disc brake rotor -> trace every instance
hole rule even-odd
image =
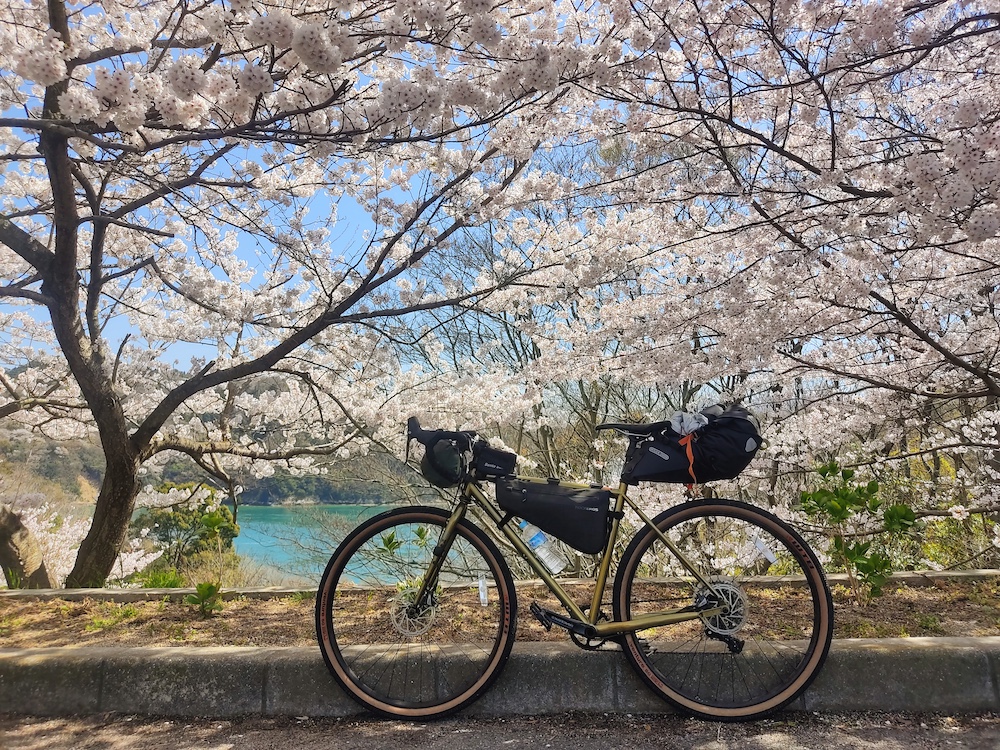
[[[732,582],[724,581],[710,581],[712,589],[702,588],[696,594],[696,600],[701,599],[707,603],[708,608],[723,607],[722,611],[714,615],[701,617],[709,631],[722,635],[731,635],[736,633],[745,625],[747,617],[747,599],[741,588]]]
[[[415,637],[427,632],[432,626],[438,612],[436,598],[432,597],[432,602],[421,604],[415,602],[418,591],[417,587],[410,587],[401,591],[393,598],[390,608],[390,617],[393,625],[400,634],[409,637]]]

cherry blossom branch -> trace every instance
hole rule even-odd
[[[275,450],[257,450],[232,441],[221,440],[215,441],[200,441],[169,436],[155,440],[150,446],[147,452],[149,456],[168,451],[183,453],[196,460],[212,454],[230,455],[253,460],[270,461],[278,461],[313,456],[331,456],[357,437],[353,434],[343,440],[331,444]]]
[[[949,362],[957,368],[968,372],[976,377],[984,383],[989,394],[995,397],[1000,397],[1000,386],[991,371],[977,366],[966,359],[956,354],[946,347],[913,321],[912,317],[905,314],[893,303],[877,292],[872,290],[868,295],[880,304],[902,325],[913,333],[916,337],[930,346]]]

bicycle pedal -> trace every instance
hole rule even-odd
[[[549,612],[541,607],[537,602],[532,602],[529,609],[531,613],[542,625],[546,631],[550,631],[552,627],[552,620],[549,616]]]

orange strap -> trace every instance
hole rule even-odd
[[[697,483],[697,479],[694,468],[694,460],[692,444],[693,444],[695,437],[694,433],[690,433],[683,436],[679,439],[679,444],[685,447],[686,452],[689,462],[689,472],[694,482]]]

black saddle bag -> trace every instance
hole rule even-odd
[[[709,416],[709,423],[686,436],[678,435],[667,422],[648,437],[633,440],[626,455],[622,478],[627,484],[635,485],[641,481],[690,484],[735,478],[749,465],[762,443],[755,418],[741,406],[731,406],[718,415]]]
[[[497,480],[496,491],[497,501],[501,508],[511,514],[531,523],[577,550],[590,554],[595,554],[603,550],[609,531],[610,491],[602,488],[559,482],[555,480],[535,480],[509,477]]]

